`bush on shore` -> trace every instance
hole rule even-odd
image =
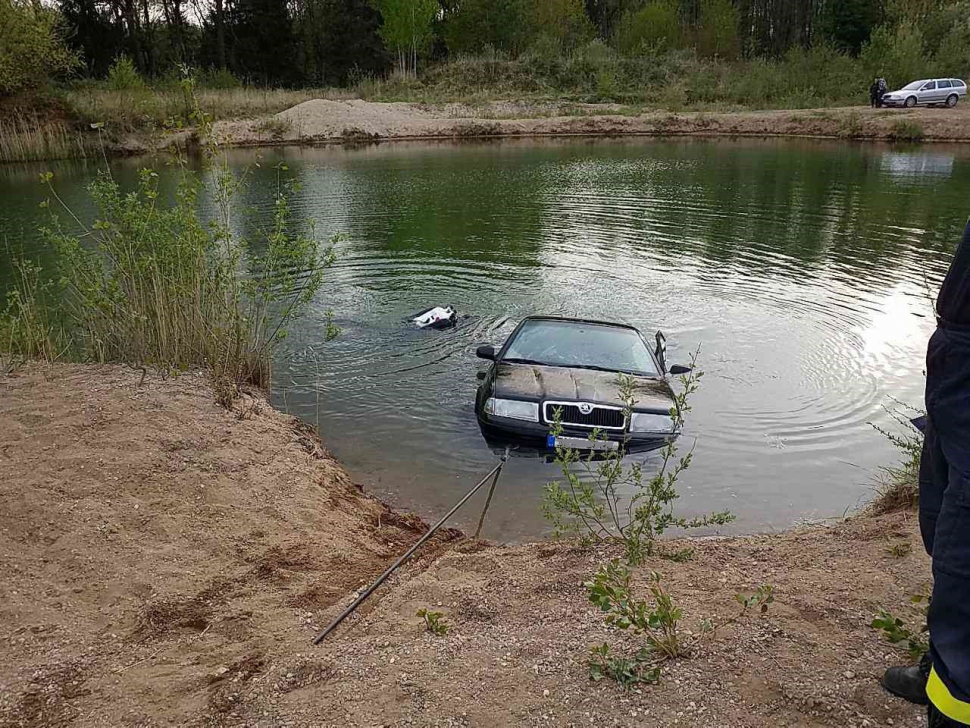
[[[88,226],[61,201],[50,173],[41,176],[51,195],[44,205],[58,205],[70,220],[66,225],[57,214],[41,233],[58,252],[60,292],[52,297],[38,267],[22,263],[22,280],[0,317],[0,349],[9,357],[53,361],[63,356],[78,360],[152,367],[166,373],[201,368],[211,372],[219,401],[229,407],[242,384],[268,388],[273,348],[285,337],[287,324],[307,306],[323,283],[324,271],[334,262],[333,243],[321,246],[310,229],[305,232],[292,231],[284,167],[279,166],[272,224],[254,240],[235,235],[232,219],[233,200],[246,178],[231,173],[224,155],[211,143],[204,147],[216,184],[217,221],[208,224],[199,217],[197,198],[203,182],[182,163],[181,179],[173,200],[158,190],[158,175],[153,169],[142,170],[137,190],[125,194],[106,170],[88,187],[99,216]],[[212,122],[196,108],[193,117],[207,138]],[[328,325],[328,338],[336,332]]]

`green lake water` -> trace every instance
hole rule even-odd
[[[868,497],[879,468],[894,461],[897,453],[867,422],[890,426],[891,398],[920,405],[925,344],[934,326],[926,289],[938,286],[970,212],[970,149],[957,146],[898,147],[799,141],[611,141],[463,144],[402,143],[359,148],[276,149],[232,152],[231,163],[241,171],[259,162],[238,202],[237,229],[244,235],[271,217],[276,163],[284,160],[301,185],[291,200],[298,225],[314,219],[319,237],[344,233],[335,268],[309,314],[293,327],[276,361],[273,402],[320,428],[326,444],[359,482],[392,502],[431,517],[447,508],[496,461],[477,430],[473,409],[479,343],[500,344],[523,316],[541,313],[619,320],[668,334],[672,362],[684,362],[699,345],[705,377],[694,402],[683,444],[695,446],[693,466],[683,475],[680,508],[686,514],[728,509],[739,515],[734,531],[777,530],[797,521],[836,516]],[[57,191],[82,219],[93,215],[83,187],[97,171],[92,163],[0,166],[0,243],[54,266],[35,230],[44,221],[38,173],[53,170]],[[555,465],[515,458],[501,481],[484,536],[509,539],[536,537],[546,529],[540,513],[541,486],[556,475]],[[453,304],[465,318],[451,332],[418,331],[408,324],[408,315],[436,304]],[[133,185],[144,159],[112,161],[113,174],[125,185]],[[343,335],[324,344],[326,309],[332,308]],[[9,250],[0,259],[0,293],[10,285]],[[478,516],[474,504],[455,524],[472,527]],[[173,174],[163,169],[163,187],[170,188]]]

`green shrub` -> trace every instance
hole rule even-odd
[[[885,437],[895,446],[902,456],[902,461],[897,465],[884,467],[877,482],[876,496],[871,505],[871,509],[877,513],[882,513],[915,508],[918,504],[919,490],[919,473],[923,447],[924,435],[911,421],[912,416],[922,414],[920,411],[897,402],[897,406],[884,409],[899,424],[899,431],[890,431],[872,423],[867,423]]]
[[[895,27],[882,26],[874,30],[868,43],[864,44],[859,60],[867,73],[867,78],[884,77],[891,88],[898,88],[914,80],[925,77],[927,60],[923,51],[923,37],[919,27],[906,23]]]
[[[890,132],[890,136],[894,141],[913,142],[921,142],[925,134],[921,125],[918,121],[900,119],[895,121]]]
[[[199,84],[200,88],[227,90],[241,88],[243,84],[232,72],[227,69],[222,68],[220,69],[209,69],[201,73],[199,79]]]
[[[78,55],[68,47],[65,40],[66,32],[62,16],[50,6],[29,0],[0,0],[0,96],[37,88],[47,83],[52,77],[71,73],[81,65]]]
[[[0,370],[7,369],[18,361],[32,359],[52,363],[66,353],[68,344],[61,325],[55,318],[55,308],[52,297],[52,283],[44,279],[40,267],[21,257],[13,257],[15,283],[7,295],[6,307],[0,314]]]
[[[109,69],[108,78],[108,87],[113,91],[129,91],[142,90],[146,88],[146,84],[137,71],[131,59],[125,55],[120,55],[114,62]]]
[[[887,640],[893,644],[905,649],[913,660],[919,660],[927,650],[929,645],[927,634],[926,618],[931,601],[931,596],[919,594],[911,597],[910,602],[919,607],[921,627],[916,631],[911,630],[903,619],[884,609],[879,609],[878,613],[871,623],[871,627],[882,632]]]
[[[668,660],[691,656],[700,639],[714,635],[717,630],[739,622],[757,607],[763,615],[774,601],[774,586],[764,584],[751,594],[738,593],[734,597],[741,607],[738,615],[719,623],[703,618],[694,632],[683,634],[678,628],[684,613],[663,586],[661,575],[653,570],[649,575],[650,602],[636,598],[632,584],[633,570],[616,558],[599,568],[592,580],[584,584],[589,600],[606,614],[606,624],[618,630],[629,631],[644,641],[643,647],[631,658],[611,654],[610,646],[606,643],[593,648],[588,664],[590,678],[596,681],[606,677],[616,680],[625,689],[637,683],[655,683],[659,680],[661,664]]]
[[[679,458],[675,437],[672,433],[661,449],[661,464],[655,475],[645,478],[642,463],[634,462],[627,468],[624,463],[628,442],[621,442],[618,448],[601,453],[591,452],[583,456],[576,450],[557,445],[555,459],[564,480],[550,483],[545,487],[543,514],[553,524],[555,535],[573,534],[588,542],[618,541],[623,544],[628,562],[635,565],[653,553],[656,539],[672,527],[686,529],[726,524],[735,518],[729,512],[715,513],[699,518],[689,519],[673,514],[673,503],[679,497],[676,487],[679,476],[689,467],[693,452]],[[681,377],[682,391],[675,395],[676,402],[670,413],[674,433],[679,433],[689,410],[688,399],[696,390],[703,373],[696,370],[696,353],[689,373]],[[619,374],[619,385],[627,422],[636,401],[637,380]],[[550,434],[557,435],[563,432],[558,411]],[[601,432],[594,430],[590,439],[597,441],[606,439]],[[631,494],[624,506],[623,502],[627,493]]]
[[[334,262],[333,241],[321,249],[310,228],[304,232],[292,231],[285,166],[278,166],[273,222],[254,239],[238,237],[232,215],[233,203],[247,174],[238,177],[230,171],[226,156],[211,142],[211,121],[195,106],[193,116],[215,184],[216,221],[202,221],[196,200],[203,180],[183,165],[174,202],[167,202],[158,189],[158,174],[150,169],[142,170],[136,190],[124,193],[109,172],[102,172],[88,188],[99,213],[89,228],[58,198],[50,172],[41,177],[51,193],[45,207],[56,201],[71,217],[71,233],[64,229],[56,215],[41,234],[59,252],[63,289],[59,302],[78,355],[84,359],[155,367],[163,372],[202,367],[211,373],[219,401],[229,407],[242,384],[268,387],[273,349],[286,335],[288,323],[304,309],[322,284],[325,270]],[[328,315],[327,339],[336,334]],[[72,231],[81,226],[81,237]]]
[[[682,32],[679,12],[676,1],[671,0],[654,0],[638,10],[631,10],[624,14],[616,28],[616,44],[619,51],[629,56],[644,55],[655,55],[667,50],[680,47],[682,43]]]
[[[700,23],[697,30],[696,46],[698,53],[704,56],[716,58],[735,59],[740,55],[740,43],[738,35],[738,11],[729,0],[702,0],[700,10]]]

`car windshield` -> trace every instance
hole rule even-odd
[[[918,90],[926,81],[915,81],[903,87],[901,90],[905,91],[914,90]]]
[[[527,320],[507,348],[502,360],[520,360],[543,365],[570,367],[585,367],[654,376],[659,374],[649,351],[636,330],[606,325],[580,322],[545,320]]]

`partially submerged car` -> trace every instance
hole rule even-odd
[[[623,440],[631,452],[657,448],[677,433],[671,410],[677,405],[667,377],[665,337],[658,331],[654,347],[649,346],[639,331],[632,326],[589,320],[552,317],[528,317],[518,325],[498,352],[491,346],[479,346],[477,355],[494,363],[479,375],[481,382],[476,399],[476,414],[483,434],[492,447],[513,446],[549,452],[559,445],[581,450],[616,449]],[[628,418],[622,394],[620,374],[631,377],[634,403]],[[551,433],[558,413],[562,432],[557,436]],[[671,367],[673,374],[690,370],[684,367]],[[595,429],[604,440],[590,440]]]

